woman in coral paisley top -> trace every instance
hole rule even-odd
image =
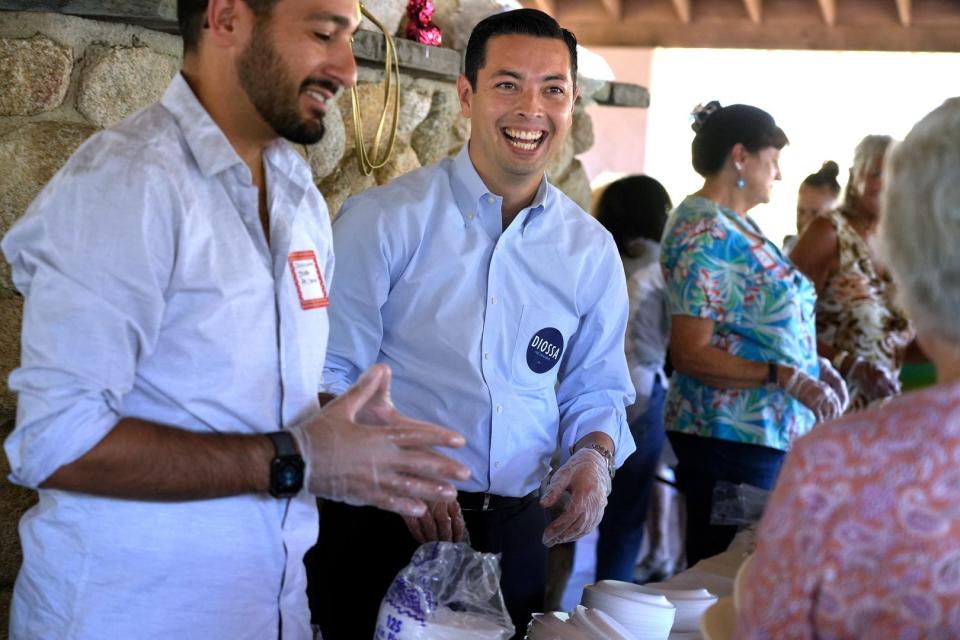
[[[675,373],[666,401],[665,424],[678,461],[677,481],[687,503],[686,549],[688,564],[724,550],[735,536],[736,527],[710,525],[714,486],[720,481],[749,484],[763,488],[772,488],[783,456],[793,440],[811,429],[818,418],[838,416],[847,390],[829,364],[819,365],[816,351],[813,286],[763,233],[746,212],[757,204],[768,201],[773,182],[780,179],[778,158],[788,139],[769,114],[752,106],[711,104],[696,113],[693,166],[706,179],[700,191],[688,197],[672,212],[662,241],[661,260],[665,278],[668,311],[671,316],[670,351]],[[836,390],[819,378],[833,380]]]
[[[856,148],[843,206],[814,220],[800,236],[790,258],[815,284],[818,294],[816,323],[820,354],[829,358],[845,377],[850,390],[852,410],[864,408],[871,402],[899,393],[898,375],[903,356],[914,335],[910,323],[893,301],[893,287],[888,274],[879,268],[869,248],[879,219],[878,204],[884,155],[893,140],[887,136],[870,135],[863,139]]]
[[[960,98],[954,98],[923,119],[888,158],[880,234],[882,254],[894,273],[903,302],[916,323],[919,344],[935,361],[941,385],[909,394],[883,405],[819,427],[794,446],[759,527],[757,551],[745,577],[746,587],[739,605],[738,639],[828,638],[960,638],[960,327],[955,320],[960,312],[960,253],[955,249],[960,232]]]

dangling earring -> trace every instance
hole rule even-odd
[[[735,163],[735,168],[737,172],[737,179],[736,183],[737,189],[742,190],[744,189],[745,183],[741,175],[741,171],[742,167],[739,163]]]

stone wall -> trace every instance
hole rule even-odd
[[[126,24],[103,22],[53,13],[0,12],[0,215],[0,237],[23,213],[31,201],[78,146],[93,133],[116,122],[158,99],[180,66],[181,44],[176,36]],[[469,122],[461,117],[454,82],[401,74],[401,115],[397,146],[389,163],[371,176],[363,176],[357,165],[350,99],[345,94],[327,116],[327,135],[319,144],[299,149],[308,160],[333,214],[348,196],[459,151],[469,136]],[[15,398],[6,388],[6,378],[19,361],[19,331],[22,314],[22,300],[13,288],[7,263],[0,259],[0,406],[0,439],[8,433],[15,413]],[[20,515],[34,500],[34,494],[0,479],[0,638],[6,633],[7,602],[20,560],[16,524]],[[590,197],[587,175],[575,156],[593,145],[591,119],[578,104],[573,133],[548,170],[554,182],[585,208]],[[367,141],[371,140],[382,100],[382,70],[361,66],[359,89]],[[389,28],[396,29],[401,16],[388,16]],[[450,9],[448,19],[464,21],[462,14]],[[5,455],[0,457],[0,474],[7,475]],[[399,3],[382,0],[386,8]]]

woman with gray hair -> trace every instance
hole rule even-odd
[[[877,227],[884,156],[893,139],[888,136],[868,135],[857,145],[842,205],[837,209],[815,219],[799,237],[790,257],[799,269],[812,280],[817,290],[816,323],[819,355],[829,358],[847,381],[851,400],[851,410],[862,409],[874,401],[900,393],[898,374],[907,347],[913,339],[913,331],[906,317],[893,302],[893,288],[889,276],[873,254],[871,243]]]
[[[885,170],[879,248],[898,285],[899,297],[916,322],[917,340],[936,363],[939,386],[909,393],[880,407],[822,425],[798,441],[789,455],[758,531],[756,553],[743,575],[737,639],[827,638],[960,638],[960,474],[960,327],[960,251],[960,98],[953,98],[921,120],[889,156]]]

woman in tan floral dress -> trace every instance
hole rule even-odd
[[[872,242],[878,221],[878,200],[885,152],[893,140],[887,136],[870,135],[863,139],[855,150],[853,165],[842,206],[814,220],[799,238],[790,256],[798,268],[814,282],[818,295],[816,314],[818,349],[821,355],[830,358],[846,379],[851,397],[851,410],[863,408],[875,401],[900,393],[899,371],[903,356],[914,335],[910,322],[893,301],[893,285],[888,275],[873,255]]]

